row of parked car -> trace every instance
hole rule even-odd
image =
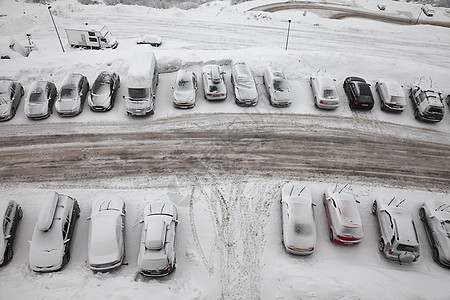
[[[51,115],[54,107],[60,116],[75,116],[83,111],[84,103],[87,98],[90,108],[94,111],[107,111],[113,108],[120,85],[120,77],[116,72],[104,71],[98,75],[90,90],[87,78],[81,74],[72,73],[66,76],[58,93],[55,83],[47,81],[36,81],[31,84],[25,100],[25,114],[32,119],[42,119]],[[127,113],[131,115],[145,115],[154,113],[154,103],[159,77],[157,62],[153,52],[142,52],[134,55],[129,68],[125,100]],[[418,86],[413,86],[410,90],[410,96],[414,109],[414,114],[417,119],[438,122],[444,117],[444,104],[441,93],[422,89]],[[232,66],[231,77],[236,103],[242,106],[256,106],[259,98],[255,80],[249,67],[244,63],[239,63]],[[263,82],[266,88],[271,105],[278,107],[291,105],[293,100],[289,81],[281,68],[271,65],[263,71]],[[340,101],[334,79],[328,74],[318,72],[310,77],[309,81],[312,91],[315,105],[322,109],[335,109],[339,107]],[[178,108],[191,108],[195,106],[198,81],[196,73],[185,70],[178,70],[173,88],[173,105]],[[407,105],[404,88],[393,79],[379,79],[374,86],[379,96],[381,109],[387,111],[402,112]],[[359,77],[347,77],[342,86],[349,100],[349,106],[353,109],[372,109],[375,103],[370,86],[365,80]],[[218,65],[207,65],[202,68],[203,91],[205,99],[213,101],[226,99],[228,92],[222,67]],[[24,94],[24,90],[20,83],[10,80],[1,80],[0,85],[0,120],[8,120],[14,117],[21,98]],[[446,100],[450,106],[450,94]]]
[[[380,230],[379,251],[383,253],[386,258],[404,263],[416,262],[420,255],[420,244],[413,216],[407,209],[400,205],[406,200],[398,201],[395,197],[377,196],[373,203],[372,213],[377,216]],[[287,252],[302,255],[308,255],[314,252],[316,245],[316,229],[313,203],[310,188],[306,185],[302,185],[289,183],[283,186],[281,203],[282,209],[283,244]],[[329,239],[333,242],[345,245],[353,245],[361,243],[364,237],[361,218],[357,205],[358,201],[349,193],[344,192],[344,187],[338,190],[338,186],[328,188],[324,191],[323,198],[329,229]],[[420,218],[423,222],[428,237],[431,244],[433,260],[450,268],[450,204],[444,201],[429,199],[423,204],[419,211]]]
[[[29,266],[34,272],[50,272],[60,270],[70,261],[70,249],[76,223],[80,215],[80,208],[76,199],[69,196],[49,191],[42,204],[30,243]],[[176,267],[175,244],[176,227],[178,223],[178,216],[177,209],[172,203],[154,203],[146,205],[140,223],[143,223],[138,261],[138,272],[145,276],[163,276],[172,273]],[[97,200],[92,203],[92,212],[88,219],[90,222],[88,244],[88,259],[90,269],[94,271],[106,271],[115,269],[121,266],[125,258],[125,221],[126,207],[124,201],[117,199],[110,200]],[[0,206],[0,213],[3,219],[2,231],[0,237],[0,245],[1,265],[13,259],[13,243],[18,224],[24,213],[16,201],[1,201]]]

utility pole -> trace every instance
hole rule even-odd
[[[53,24],[58,38],[63,52],[65,52],[62,42],[60,38],[60,36],[57,29],[56,25],[51,12],[51,6],[48,6],[48,8]]]
[[[415,25],[417,25],[421,14],[422,12],[422,10],[423,4],[421,8],[417,19]]]
[[[288,44],[289,38],[290,28],[291,20],[288,20],[288,25],[287,36],[285,50],[289,49],[288,48]]]

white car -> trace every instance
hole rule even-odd
[[[227,91],[225,82],[224,77],[225,72],[223,72],[221,66],[217,65],[207,65],[202,68],[202,77],[203,81],[204,95],[207,100],[222,100],[226,99],[227,95]]]
[[[15,115],[21,99],[24,94],[24,90],[22,85],[18,82],[12,80],[4,79],[0,81],[0,121],[6,121],[12,119]]]
[[[49,192],[45,200],[42,204],[31,242],[30,242],[29,265],[32,270],[36,272],[47,272],[56,271],[60,269],[68,263],[70,259],[70,246],[76,222],[80,214],[80,209],[76,199],[66,195],[59,194],[55,192]]]
[[[450,203],[447,201],[430,199],[425,202],[419,211],[419,215],[424,224],[425,229],[432,248],[432,256],[433,260],[440,263],[445,266],[450,267]]]
[[[150,45],[154,47],[159,47],[162,43],[162,38],[158,35],[154,34],[150,34],[148,35],[144,35],[141,39],[137,41],[137,44],[146,44]]]
[[[248,66],[244,63],[238,63],[233,66],[231,74],[231,81],[234,87],[235,96],[236,100],[236,104],[243,106],[255,106],[258,102],[258,94],[255,81],[251,72]]]
[[[373,204],[372,213],[378,217],[378,219],[381,235],[378,248],[386,257],[386,258],[404,263],[410,263],[416,261],[420,255],[420,245],[418,235],[412,215],[408,210],[400,206],[404,200],[397,203],[396,204],[395,197],[378,196]]]
[[[387,110],[399,112],[402,112],[406,106],[406,99],[404,91],[400,84],[398,84],[395,80],[387,79],[379,79],[376,83],[375,88],[380,98],[380,105],[382,110]]]
[[[198,84],[197,83],[197,77],[195,73],[190,71],[184,70],[178,70],[175,82],[173,89],[174,106],[178,108],[191,108],[195,106],[196,98],[196,93]]]
[[[117,268],[121,266],[125,257],[125,204],[122,200],[118,199],[103,200],[99,199],[92,202],[92,212],[89,218],[90,222],[88,245],[88,257],[90,269],[94,271],[105,271]]]
[[[47,81],[34,81],[30,86],[27,95],[25,99],[24,111],[28,118],[33,119],[44,119],[50,116],[53,112],[53,106],[55,102],[57,95],[57,89],[54,83]]]
[[[18,203],[12,200],[2,200],[0,203],[0,219],[1,223],[0,230],[0,266],[5,264],[12,260],[14,252],[13,251],[13,246],[18,225],[23,216],[23,212],[22,209]]]
[[[60,116],[75,116],[81,113],[83,109],[85,101],[88,96],[89,92],[89,83],[86,77],[81,74],[76,73],[72,73],[66,75],[63,80],[58,98],[55,104],[55,108]]]
[[[310,79],[310,85],[312,89],[314,100],[315,106],[319,108],[326,109],[335,109],[339,107],[339,98],[334,81],[330,75],[326,73],[322,73],[320,74],[314,74]]]
[[[274,66],[269,66],[264,70],[263,77],[263,81],[268,93],[269,97],[269,102],[274,106],[290,106],[292,103],[291,87],[282,69]]]
[[[342,192],[343,188],[337,191],[337,185],[335,188],[331,187],[326,189],[323,197],[323,201],[327,215],[329,227],[329,236],[330,240],[338,244],[349,245],[359,244],[362,240],[364,236],[361,219],[354,196],[348,193]]]
[[[282,215],[283,243],[286,251],[293,254],[306,255],[312,254],[314,252],[316,245],[316,230],[314,213],[311,192],[309,186],[289,183],[283,186],[281,203],[282,207]]]
[[[146,205],[144,212],[144,216],[142,232],[141,236],[140,249],[138,257],[138,269],[140,274],[145,276],[154,277],[164,276],[173,272],[176,267],[176,255],[175,251],[176,233],[176,228],[178,221],[178,216],[176,207],[172,204],[168,203],[155,203]]]

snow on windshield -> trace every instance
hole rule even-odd
[[[33,92],[35,93],[31,93],[29,98],[29,102],[32,103],[37,103],[44,102],[44,100],[43,93],[41,92]]]
[[[92,93],[98,95],[105,94],[109,94],[110,90],[110,86],[109,82],[107,83],[103,82],[97,83],[99,82],[95,82],[92,88]]]
[[[289,90],[289,85],[286,80],[282,79],[275,79],[273,83],[273,84],[275,91],[284,92],[290,91]]]
[[[326,99],[332,99],[336,98],[336,93],[334,89],[325,88],[323,91],[323,97]]]
[[[76,98],[76,89],[75,85],[71,85],[73,86],[65,86],[61,91],[60,96],[61,94],[61,99],[65,99],[70,98],[68,99]]]
[[[183,79],[181,79],[180,81],[179,79],[177,86],[178,84],[178,91],[182,92],[186,92],[191,91],[193,90],[193,86],[192,81]]]

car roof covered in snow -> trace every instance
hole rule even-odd
[[[147,205],[144,209],[144,216],[164,215],[167,216],[176,217],[177,213],[176,207],[173,204],[169,203],[152,203]]]
[[[321,89],[331,89],[336,90],[333,78],[328,74],[326,73],[322,73],[320,74],[314,74],[313,77],[315,77],[318,79],[319,85]]]
[[[92,204],[92,215],[96,212],[108,210],[122,212],[123,204],[124,204],[123,200],[115,198],[111,198],[113,199],[99,199],[95,200]]]
[[[386,86],[388,93],[392,96],[401,97],[405,97],[405,94],[402,87],[401,86],[398,82],[392,79],[387,79],[383,78],[378,80],[379,84],[383,84]]]
[[[417,244],[419,243],[417,234],[414,227],[413,223],[413,219],[411,213],[406,209],[402,207],[391,206],[385,211],[388,211],[391,215],[395,224],[399,239],[400,242],[404,243],[409,242],[407,243]]]
[[[76,86],[81,78],[83,77],[83,75],[78,73],[70,73],[65,76],[62,83],[61,88],[63,88],[67,86],[71,86],[75,85]]]
[[[37,224],[37,228],[42,231],[47,231],[51,226],[52,225],[59,197],[58,193],[54,192],[47,192],[46,197],[42,204],[38,218]]]
[[[340,208],[340,212],[339,217],[340,215],[342,225],[348,227],[358,227],[362,225],[362,223],[357,205],[353,195],[343,192],[339,193],[333,193],[329,195],[335,200],[336,205]]]
[[[443,221],[450,220],[450,203],[442,200],[432,199],[430,199],[425,202],[426,203],[424,204],[428,206],[430,213],[442,222]]]
[[[138,51],[133,54],[131,59],[128,72],[127,85],[130,88],[143,88],[147,87],[151,84],[151,80],[153,75],[153,70],[156,66],[156,57],[152,51]]]

